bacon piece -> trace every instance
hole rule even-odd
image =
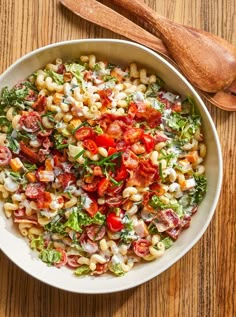
[[[155,224],[159,232],[163,232],[170,229],[175,228],[181,225],[181,221],[178,215],[171,209],[167,209],[163,210],[160,210],[157,214],[157,219],[161,222]]]
[[[30,148],[25,145],[23,141],[20,141],[20,147],[21,153],[23,156],[25,158],[31,162],[33,163],[37,163],[39,162],[39,158],[37,153],[33,152]]]

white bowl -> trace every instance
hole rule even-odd
[[[208,181],[207,193],[198,211],[194,216],[190,228],[184,231],[172,247],[165,252],[164,256],[158,260],[134,267],[129,273],[121,277],[114,277],[110,275],[95,277],[90,276],[82,277],[77,277],[67,268],[58,269],[54,267],[49,267],[38,259],[37,254],[30,250],[28,242],[17,233],[11,221],[6,219],[4,213],[0,211],[0,248],[13,262],[30,275],[52,286],[65,290],[80,293],[109,293],[128,289],[148,281],[167,269],[192,248],[204,233],[213,215],[219,197],[222,180],[222,158],[219,140],[212,120],[203,102],[195,90],[189,83],[176,69],[160,56],[152,51],[142,46],[128,41],[107,39],[91,39],[87,40],[76,40],[57,43],[38,49],[22,57],[0,76],[0,89],[6,86],[12,86],[47,64],[59,57],[64,61],[90,53],[95,53],[97,57],[104,58],[111,62],[126,65],[134,61],[147,68],[153,70],[173,89],[183,95],[193,95],[197,103],[198,108],[203,119],[203,125],[208,154],[205,161],[206,173]]]

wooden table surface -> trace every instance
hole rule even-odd
[[[180,260],[168,270],[145,284],[130,290],[114,294],[100,295],[85,295],[75,294],[59,290],[44,284],[32,278],[16,266],[0,251],[0,317],[55,316],[102,316],[130,317],[155,316],[172,317],[176,316],[193,317],[197,316],[206,317],[212,316],[227,317],[236,316],[236,271],[235,267],[236,259],[235,245],[236,181],[236,113],[225,112],[207,104],[210,113],[216,126],[221,141],[224,164],[224,180],[220,199],[214,216],[209,227],[198,243]],[[60,5],[58,0],[0,0],[0,73],[25,53],[53,42],[72,39],[89,38],[122,38],[115,34],[85,21],[74,15]],[[148,4],[159,13],[176,21],[212,32],[236,44],[236,2],[232,0],[149,0]]]

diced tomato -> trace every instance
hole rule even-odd
[[[38,163],[39,159],[38,161],[38,154],[33,151],[28,147],[25,145],[23,141],[20,141],[20,149],[24,157],[30,161],[30,162],[34,163]]]
[[[131,169],[132,170],[137,168],[139,164],[139,159],[132,151],[128,150],[122,154],[122,160],[123,164],[127,169]]]
[[[94,155],[98,153],[98,148],[96,144],[93,140],[89,139],[85,139],[87,140],[84,140],[83,145],[86,149]]]
[[[127,145],[128,144],[133,144],[139,141],[141,138],[143,134],[143,130],[139,128],[130,128],[126,131],[125,131],[124,135],[124,139]]]
[[[133,244],[133,250],[136,255],[140,257],[143,257],[149,254],[149,247],[151,246],[151,242],[145,239],[139,239],[141,240],[134,241]]]
[[[65,172],[63,173],[58,176],[58,180],[63,188],[65,189],[68,186],[76,182],[76,178],[74,174],[67,172]]]
[[[114,147],[109,147],[108,150],[108,156],[109,156],[117,152],[116,148]]]
[[[108,214],[106,221],[108,227],[110,231],[114,232],[118,232],[122,230],[124,227],[124,226],[122,222],[122,218],[119,216],[124,214],[122,212],[120,215],[115,214],[117,213],[112,212]]]
[[[116,146],[115,142],[113,138],[107,134],[100,134],[95,137],[95,143],[96,143],[98,147],[103,147],[107,149],[110,147],[114,147]]]
[[[39,96],[38,100],[33,103],[32,108],[36,110],[38,112],[42,112],[44,111],[47,104],[47,101],[46,96],[40,95],[42,96]]]
[[[154,149],[155,143],[154,139],[151,135],[147,134],[143,134],[141,139],[145,146],[146,152],[149,153]]]
[[[26,197],[32,199],[36,199],[44,192],[45,188],[46,187],[42,184],[38,183],[31,183],[33,184],[28,184],[26,188],[25,193]]]
[[[128,177],[128,173],[125,165],[123,164],[122,164],[119,170],[118,170],[116,175],[115,178],[116,181],[120,181],[124,180]]]
[[[10,150],[5,146],[0,146],[0,166],[4,166],[9,164],[9,163],[12,158],[12,154]]]
[[[94,275],[100,275],[106,272],[107,272],[108,268],[108,263],[104,263],[104,264],[97,263],[96,265],[96,269],[91,273]]]
[[[67,261],[67,254],[65,250],[61,248],[57,248],[56,251],[59,252],[60,252],[61,256],[61,258],[59,262],[54,263],[54,266],[58,267],[56,268],[60,268],[65,265],[66,265]]]
[[[92,129],[93,128],[88,127],[84,126],[86,127],[82,127],[77,130],[76,131],[74,135],[77,140],[79,141],[83,141],[87,139],[89,139],[93,137],[94,133]]]
[[[90,240],[95,241],[101,240],[104,236],[106,232],[105,226],[104,225],[100,226],[102,225],[91,224],[93,225],[87,226],[85,228],[86,232]]]
[[[30,113],[29,111],[26,115],[22,115],[20,119],[19,123],[22,129],[28,132],[33,133],[39,130],[40,128],[41,118],[38,112],[32,111]]]
[[[104,195],[110,184],[110,183],[109,179],[105,178],[104,178],[99,182],[98,187],[98,195],[100,196],[104,196]]]
[[[85,209],[89,214],[92,218],[95,214],[96,214],[98,210],[98,206],[96,202],[93,200],[92,200],[88,207],[85,208]]]

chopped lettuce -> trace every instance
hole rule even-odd
[[[68,64],[64,65],[66,66],[66,71],[67,71],[71,72],[74,76],[79,82],[83,82],[83,75],[80,73],[85,70],[85,67],[82,65],[78,63],[71,63],[73,64]]]
[[[207,181],[205,175],[198,175],[200,176],[194,175],[195,183],[196,181],[196,185],[190,192],[191,202],[192,206],[193,204],[197,204],[198,205],[203,199],[205,195],[207,187]]]
[[[54,249],[44,249],[40,252],[39,257],[41,260],[49,265],[51,265],[55,263],[58,263],[61,259],[61,253],[57,251]]]
[[[174,241],[169,237],[167,237],[163,239],[160,241],[164,244],[165,248],[166,249],[170,248],[174,243]]]
[[[68,220],[67,221],[64,225],[64,227],[68,227],[76,231],[76,232],[80,232],[84,231],[82,229],[83,226],[87,226],[92,224],[96,224],[101,225],[104,223],[105,219],[105,215],[103,215],[99,212],[98,212],[93,216],[95,217],[91,217],[86,213],[80,210],[77,211],[75,207],[74,209],[70,215]]]
[[[59,85],[63,85],[64,83],[63,75],[61,74],[59,74],[51,70],[47,70],[46,72],[48,76],[52,78],[55,83]]]
[[[74,274],[78,276],[85,275],[89,274],[91,271],[88,265],[81,265],[81,266],[77,268],[74,272]]]
[[[44,236],[40,235],[37,237],[32,239],[30,245],[30,246],[32,249],[41,250],[44,248],[44,242],[43,237]]]
[[[122,268],[120,264],[120,263],[113,264],[112,261],[109,266],[110,271],[112,271],[115,275],[120,276],[126,275],[125,274],[125,272]]]

